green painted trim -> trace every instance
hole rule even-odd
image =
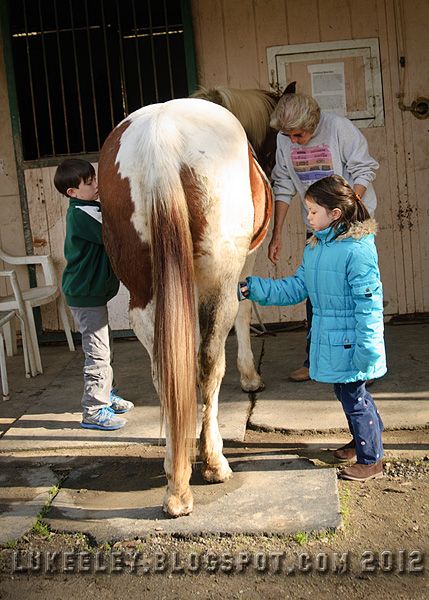
[[[51,157],[31,160],[23,162],[23,169],[40,168],[56,166],[60,164],[64,159],[73,158],[78,158],[86,160],[90,162],[98,162],[99,158],[99,152],[95,153],[75,154],[58,155]]]
[[[5,66],[10,110],[13,140],[15,155],[21,211],[23,222],[24,234],[26,253],[30,255],[34,254],[30,221],[23,165],[23,157],[21,137],[21,126],[20,121],[12,55],[9,15],[7,0],[0,0],[0,33],[1,37],[0,41],[3,51]],[[29,268],[30,285],[33,287],[37,285],[36,281],[34,268]]]
[[[184,31],[184,35],[185,55],[187,76],[188,90],[188,94],[192,94],[198,88],[197,75],[197,71],[195,53],[195,49],[193,28],[192,19],[191,0],[181,0],[181,8]]]

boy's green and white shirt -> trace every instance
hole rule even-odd
[[[119,288],[119,281],[114,273],[104,247],[102,235],[102,216],[100,203],[93,201],[87,201],[76,199],[70,199],[69,206],[66,217],[66,235],[64,247],[64,253],[67,263],[62,279],[62,289],[68,305],[76,307],[92,307],[105,305],[111,298],[115,296]]]

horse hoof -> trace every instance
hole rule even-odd
[[[265,389],[265,385],[262,379],[259,377],[251,380],[249,379],[241,379],[240,384],[241,382],[241,388],[244,393],[250,393],[250,392],[254,393],[262,391]]]
[[[225,458],[225,464],[223,465],[212,466],[214,465],[203,465],[202,470],[202,475],[205,481],[212,483],[221,483],[226,481],[232,477],[232,471]]]
[[[167,491],[164,501],[163,506],[163,511],[171,517],[175,518],[188,515],[192,512],[193,508],[193,501],[192,492],[179,496],[173,494],[169,495]]]

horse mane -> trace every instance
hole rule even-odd
[[[240,122],[245,130],[248,138],[254,149],[258,153],[266,137],[269,126],[271,114],[275,107],[278,101],[278,96],[272,92],[256,89],[237,89],[220,86],[216,86],[212,88],[206,88],[202,87],[191,95],[191,97],[203,99],[213,102],[222,106],[232,112]]]

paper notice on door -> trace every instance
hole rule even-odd
[[[344,65],[343,61],[330,64],[326,64],[308,65],[308,69],[311,79],[312,96],[316,99],[321,109],[328,112],[334,112],[342,116],[346,116],[346,105],[345,86]]]

